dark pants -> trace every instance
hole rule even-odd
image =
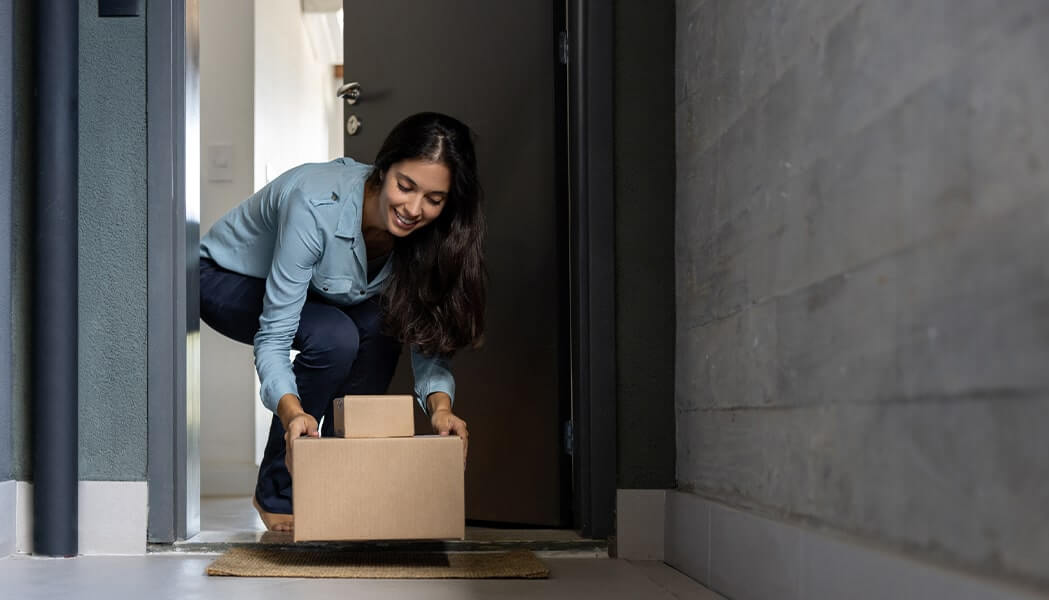
[[[292,365],[303,409],[319,421],[325,416],[321,436],[333,436],[332,398],[347,395],[372,395],[385,393],[393,376],[401,346],[396,340],[381,333],[381,312],[377,297],[349,307],[334,306],[311,294],[304,305],[292,347],[300,352]],[[202,320],[221,334],[245,344],[251,344],[258,329],[265,289],[265,280],[242,275],[222,268],[212,261],[202,258],[200,262],[200,310]],[[265,511],[292,514],[291,478],[285,465],[284,429],[278,418],[273,416],[254,496]]]

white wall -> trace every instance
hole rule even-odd
[[[304,162],[324,161],[341,155],[341,108],[334,98],[336,86],[331,65],[317,63],[302,20],[300,0],[200,0],[201,104],[201,229],[204,234],[219,217],[281,172]],[[201,351],[201,495],[251,495],[270,415],[257,399],[251,346],[230,341],[202,324]],[[219,174],[209,162],[212,146],[231,146],[232,158],[227,173]]]
[[[201,0],[199,4],[200,31],[201,195],[201,230],[204,234],[216,220],[254,191],[254,34],[255,0]],[[254,459],[254,415],[253,356],[251,347],[225,338],[201,323],[201,495],[251,494],[257,470]],[[226,181],[212,181],[208,149],[215,145],[232,146],[232,157]]]
[[[332,66],[316,62],[301,16],[300,0],[256,0],[255,43],[255,181],[258,188],[284,171],[301,163],[329,160],[328,134],[329,126],[326,98],[331,94]]]
[[[330,158],[340,157],[344,155],[343,133],[344,123],[343,117],[345,102],[335,95],[338,88],[342,83],[342,79],[335,79],[333,69],[327,79],[329,88],[325,95],[327,121],[328,125],[328,154]]]

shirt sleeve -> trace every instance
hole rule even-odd
[[[314,266],[323,254],[323,240],[309,202],[296,190],[292,190],[279,209],[276,240],[271,267],[266,282],[262,313],[259,320],[260,328],[254,338],[255,362],[260,381],[262,403],[275,413],[280,398],[287,393],[299,395],[289,355],[306,297]]]
[[[449,358],[437,355],[429,356],[422,353],[414,346],[412,346],[411,353],[414,382],[414,389],[417,401],[425,414],[429,414],[427,398],[433,392],[444,392],[448,394],[454,406],[455,383],[450,369]]]

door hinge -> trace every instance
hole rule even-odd
[[[571,457],[574,453],[574,426],[572,421],[567,421],[563,423],[563,451]]]
[[[559,52],[561,64],[566,65],[569,63],[569,40],[567,31],[561,31],[559,35]]]

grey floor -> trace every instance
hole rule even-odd
[[[583,599],[724,600],[662,562],[618,560],[590,553],[536,552],[552,572],[548,580],[323,580],[279,578],[238,578],[208,577],[204,570],[218,554],[192,554],[171,552],[125,557],[80,557],[72,559],[47,559],[17,556],[0,559],[1,598],[74,598],[78,599],[165,598],[226,599],[230,598],[283,599],[298,597],[467,599],[472,598],[512,599],[517,598]],[[202,536],[228,540],[260,535],[261,526],[250,507],[250,500],[242,499],[209,499],[202,503]],[[476,539],[506,539],[511,535],[523,539],[572,539],[574,532],[559,530],[507,530],[472,528],[467,536]]]
[[[2,598],[30,598],[120,599],[124,598],[177,599],[214,599],[249,598],[256,600],[299,598],[326,598],[453,599],[485,598],[502,599],[528,598],[563,599],[598,598],[609,600],[627,599],[680,600],[724,600],[680,573],[659,562],[636,562],[612,559],[542,557],[552,573],[547,580],[319,580],[276,578],[226,578],[205,576],[205,568],[216,556],[154,555],[134,557],[83,557],[72,559],[42,559],[19,557],[0,558],[0,579],[3,583]]]
[[[618,560],[586,553],[536,552],[552,572],[548,580],[324,580],[277,578],[231,578],[206,576],[205,569],[218,554],[189,554],[172,552],[123,557],[81,557],[70,559],[50,559],[15,556],[0,559],[0,598],[73,598],[77,599],[166,598],[224,599],[249,597],[253,600],[284,599],[297,597],[470,599],[475,598],[511,599],[516,598],[583,599],[724,600],[689,578],[660,562]],[[262,523],[256,522],[247,499],[209,499],[202,505],[202,527],[207,535],[219,537],[223,534],[256,535]],[[513,535],[528,539],[576,535],[562,530],[511,530],[477,529],[468,534],[480,539]]]

